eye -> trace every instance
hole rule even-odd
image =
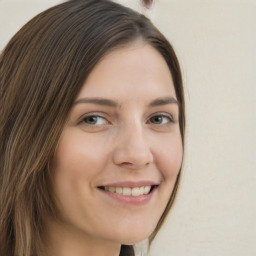
[[[161,114],[160,115],[156,115],[150,118],[149,121],[151,123],[157,125],[168,125],[166,124],[172,123],[174,122],[172,117],[170,116],[165,115]]]
[[[103,117],[95,115],[89,115],[91,116],[87,116],[82,119],[82,123],[86,123],[85,124],[94,126],[108,124],[108,121]]]

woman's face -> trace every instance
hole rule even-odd
[[[71,110],[70,115],[59,142],[53,162],[54,180],[54,190],[62,216],[61,225],[93,238],[126,244],[132,244],[146,238],[153,232],[165,208],[170,197],[181,165],[183,150],[178,118],[179,114],[177,101],[171,74],[163,57],[151,46],[136,42],[131,45],[113,51],[105,56],[92,71],[83,86]]]

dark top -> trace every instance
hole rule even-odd
[[[121,248],[120,256],[135,256],[134,250],[132,246],[124,245],[122,245]]]

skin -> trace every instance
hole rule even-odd
[[[114,256],[119,254],[121,244],[133,244],[147,238],[154,230],[166,206],[172,192],[175,181],[181,165],[183,151],[178,119],[178,105],[175,101],[176,97],[171,74],[163,57],[152,47],[140,41],[127,46],[116,49],[106,55],[95,67],[84,84],[70,112],[70,116],[61,136],[52,164],[52,170],[54,174],[54,192],[57,199],[57,203],[62,215],[59,221],[48,220],[48,236],[49,252],[56,256],[105,255]],[[120,202],[108,196],[97,187],[122,181],[150,181],[159,185],[147,203],[137,205]],[[105,105],[101,102],[91,102],[93,98],[112,100],[116,106]],[[155,100],[160,98],[164,100],[160,103]],[[172,99],[166,101],[167,97]]]

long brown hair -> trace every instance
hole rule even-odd
[[[179,102],[179,119],[181,136],[184,141],[184,130],[185,122],[183,89],[181,72],[177,58],[173,49],[167,40],[152,24],[148,19],[132,10],[108,0],[72,0],[42,12],[26,24],[9,42],[0,56],[0,256],[29,256],[40,255],[40,247],[43,243],[42,238],[44,231],[44,217],[48,215],[57,217],[58,213],[52,196],[51,175],[48,167],[66,121],[68,114],[75,99],[89,73],[104,55],[115,48],[131,43],[140,38],[155,48],[166,60],[173,78],[177,98]],[[179,179],[179,174],[173,192],[165,211],[149,241],[155,236],[171,206],[176,193]],[[127,248],[123,247],[123,251],[128,250],[133,254],[131,247]]]

